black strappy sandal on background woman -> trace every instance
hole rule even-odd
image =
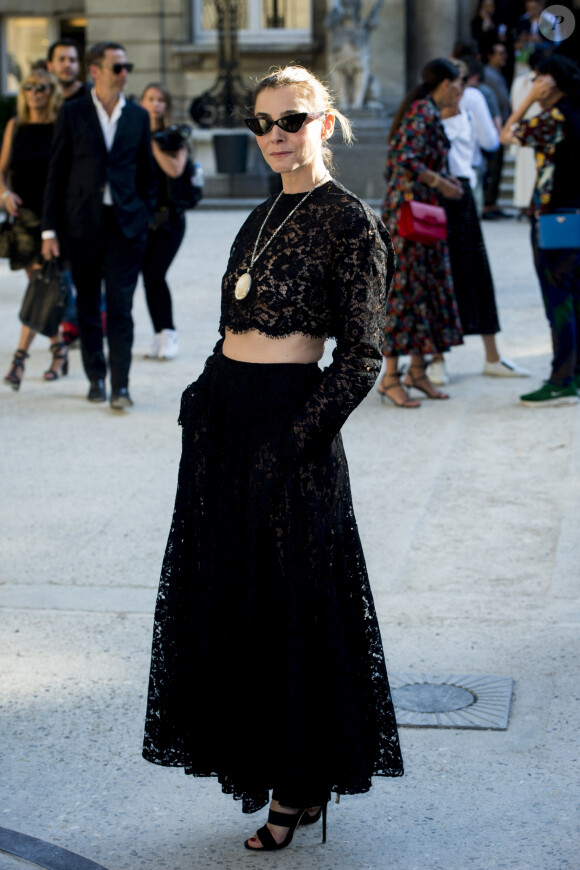
[[[420,401],[411,398],[403,386],[400,382],[402,372],[388,373],[387,371],[384,375],[377,389],[381,397],[381,401],[388,400],[394,405],[399,408],[416,408],[420,407]],[[405,398],[399,401],[389,393],[398,388],[401,390]],[[390,379],[391,383],[385,387],[384,383],[385,379]]]
[[[323,830],[322,844],[326,842],[326,833],[327,803],[324,803],[313,817],[309,815],[307,808],[302,808],[292,814],[283,813],[270,809],[267,823],[289,829],[285,838],[280,844],[276,841],[266,824],[258,830],[252,840],[258,840],[262,847],[256,847],[250,846],[250,840],[244,841],[245,848],[251,851],[276,851],[288,847],[292,841],[295,830],[299,825],[312,824],[317,821],[322,814]]]
[[[15,353],[11,365],[10,370],[4,378],[4,381],[10,385],[14,391],[18,391],[21,383],[25,368],[24,361],[30,356],[25,350],[19,349]]]
[[[51,366],[48,370],[44,372],[43,377],[46,381],[56,381],[59,377],[68,375],[68,346],[65,341],[53,342],[50,347],[53,357]]]
[[[405,375],[403,383],[409,388],[413,388],[425,394],[428,398],[437,400],[444,399],[449,399],[449,394],[443,392],[436,387],[429,379],[426,373],[426,364],[418,365],[411,363]],[[421,372],[417,376],[412,373],[415,372]]]

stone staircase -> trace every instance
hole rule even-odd
[[[512,153],[510,148],[504,148],[504,158],[497,205],[503,210],[510,210],[518,212],[520,211],[514,207],[513,201],[515,172],[515,157]]]

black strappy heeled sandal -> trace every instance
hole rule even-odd
[[[440,390],[430,381],[426,371],[426,365],[417,365],[411,364],[407,370],[403,382],[405,386],[419,391],[426,395],[429,399],[438,400],[442,400],[451,398],[448,394]],[[421,373],[417,376],[413,375],[413,371]]]
[[[56,381],[59,377],[68,375],[68,344],[64,341],[59,342],[54,342],[50,347],[53,357],[51,366],[48,370],[44,372],[43,377],[46,381]],[[57,360],[59,364],[57,368],[54,367]]]
[[[266,824],[259,829],[255,835],[261,844],[261,848],[256,848],[250,845],[250,840],[245,841],[244,845],[247,850],[259,852],[279,850],[288,847],[292,841],[295,830],[301,824],[312,824],[322,816],[323,822],[323,836],[322,843],[326,843],[326,825],[327,803],[325,803],[314,817],[310,817],[305,823],[304,818],[308,816],[307,808],[302,808],[293,814],[281,813],[270,809],[268,816],[268,823],[289,829],[288,833],[282,843],[277,843]]]
[[[400,381],[402,372],[396,372],[394,373],[385,373],[377,389],[381,397],[381,401],[387,400],[399,408],[419,408],[421,405],[420,401],[410,397]],[[403,398],[399,394],[399,399],[390,394],[393,390],[400,389],[403,394]],[[387,386],[383,386],[385,378],[391,379],[391,383]]]
[[[10,385],[14,391],[18,391],[20,387],[25,368],[24,361],[30,355],[22,349],[18,349],[15,353],[12,361],[10,370],[4,378],[4,381]]]

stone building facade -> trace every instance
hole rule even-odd
[[[28,64],[44,54],[51,41],[63,35],[75,37],[84,47],[108,38],[123,43],[136,67],[130,78],[130,92],[138,95],[149,81],[163,81],[174,96],[177,120],[186,120],[190,101],[214,85],[218,71],[215,0],[91,0],[0,0],[0,96],[15,92]],[[360,144],[346,163],[353,167],[343,180],[365,196],[375,196],[375,185],[367,180],[377,177],[380,185],[382,156],[368,167],[372,142],[383,142],[388,117],[417,76],[420,67],[428,58],[448,54],[457,35],[467,35],[475,0],[383,0],[369,43],[371,72],[380,89],[379,106],[355,114],[354,120]],[[329,76],[329,36],[325,24],[329,11],[340,0],[240,0],[239,58],[241,79],[247,84],[273,66],[295,61],[304,64],[323,77]],[[196,149],[210,179],[215,173],[211,146],[212,132],[200,130],[195,133]],[[377,0],[359,0],[362,17],[371,12]],[[251,176],[255,161],[251,140],[248,169]]]

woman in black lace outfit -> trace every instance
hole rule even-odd
[[[270,167],[281,174],[283,191],[252,211],[235,239],[222,286],[221,336],[200,377],[183,394],[180,421],[183,427],[183,449],[175,508],[157,601],[144,750],[145,759],[199,776],[217,776],[224,792],[242,800],[244,813],[264,808],[273,789],[269,821],[245,845],[250,850],[274,850],[290,844],[296,826],[322,820],[324,840],[328,795],[368,792],[372,775],[401,776],[403,768],[380,635],[354,515],[340,428],[371,388],[380,370],[386,298],[393,272],[393,252],[388,232],[367,206],[328,175],[328,141],[338,115],[345,138],[350,139],[349,122],[334,110],[327,91],[315,77],[301,67],[290,67],[263,78],[254,94],[255,118],[247,120]],[[322,371],[318,366],[328,336],[337,338],[332,364]]]

